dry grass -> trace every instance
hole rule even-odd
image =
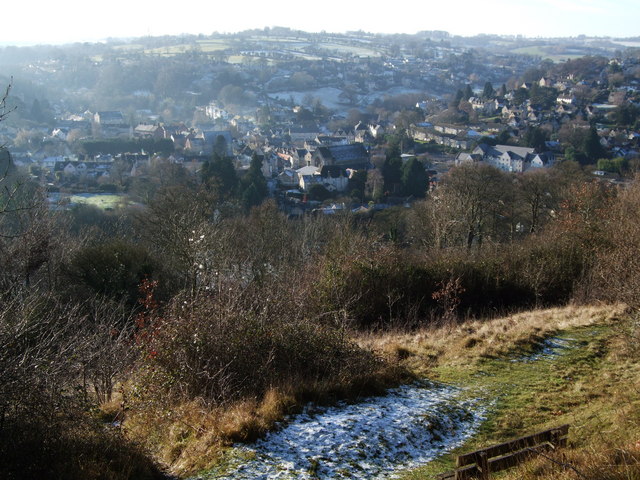
[[[245,399],[219,406],[211,406],[201,401],[194,401],[158,408],[131,409],[124,425],[127,436],[143,443],[151,450],[154,457],[168,471],[179,476],[188,476],[213,467],[220,463],[229,453],[228,447],[234,443],[253,441],[273,429],[276,423],[283,420],[286,415],[299,411],[307,401],[331,402],[338,398],[353,398],[378,392],[386,388],[400,384],[408,378],[406,370],[393,365],[383,367],[373,375],[363,377],[359,382],[349,378],[343,385],[331,380],[300,384],[283,389],[271,388],[259,399]]]
[[[153,456],[170,471],[178,475],[189,475],[210,467],[218,462],[224,454],[226,448],[234,442],[242,442],[256,439],[270,429],[288,413],[296,408],[296,398],[288,393],[272,389],[267,392],[261,401],[251,400],[239,401],[224,407],[209,407],[198,401],[185,402],[163,410],[144,410],[130,413],[125,424],[128,436],[142,440],[153,449]]]
[[[445,364],[449,365],[466,364],[482,359],[499,357],[514,351],[530,349],[543,339],[556,332],[572,328],[608,323],[623,316],[628,309],[624,304],[615,305],[576,305],[525,312],[494,319],[482,320],[472,320],[408,332],[364,333],[358,335],[357,342],[361,347],[380,353],[387,357],[401,360],[412,370],[420,374],[425,374],[433,367]]]

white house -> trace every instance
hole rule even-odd
[[[513,172],[520,173],[532,168],[543,168],[551,165],[551,159],[548,154],[540,153],[536,153],[535,149],[527,147],[520,147],[505,145],[500,145],[492,146],[485,144],[480,144],[473,150],[472,154],[464,158],[460,158],[461,162],[479,159],[495,167],[507,172]]]

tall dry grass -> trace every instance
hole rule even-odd
[[[403,359],[414,370],[424,372],[435,366],[445,364],[452,365],[472,362],[484,358],[496,358],[517,349],[536,343],[555,332],[571,328],[593,325],[614,321],[622,317],[629,310],[625,304],[603,305],[576,305],[529,311],[492,319],[474,319],[460,322],[454,321],[439,325],[432,325],[412,331],[370,332],[361,332],[357,334],[356,341],[362,348],[383,354],[388,357]]]

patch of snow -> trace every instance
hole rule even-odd
[[[254,444],[235,446],[234,460],[223,467],[194,478],[193,480],[306,479],[320,478],[327,479],[368,479],[393,478],[393,472],[399,469],[410,468],[426,463],[448,451],[461,445],[474,434],[485,417],[486,407],[479,406],[477,401],[460,401],[461,389],[425,381],[389,390],[384,396],[367,398],[357,403],[341,403],[329,407],[308,405],[301,414],[293,416],[279,430],[272,432]]]
[[[550,337],[543,340],[538,346],[533,353],[511,359],[512,362],[522,362],[527,363],[549,358],[558,357],[563,351],[576,346],[576,340],[572,338],[559,337]]]

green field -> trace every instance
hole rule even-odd
[[[78,194],[69,196],[69,203],[72,205],[81,204],[94,206],[103,210],[112,210],[129,204],[130,202],[126,195],[116,194]]]
[[[545,47],[541,46],[532,46],[528,47],[525,47],[514,49],[510,52],[514,54],[525,55],[529,55],[543,58],[544,59],[549,59],[556,63],[565,61],[569,59],[574,59],[583,57],[584,55],[579,54],[561,53],[556,52],[550,53]]]
[[[210,38],[156,47],[150,48],[141,43],[133,43],[114,46],[114,50],[123,54],[140,53],[148,55],[170,57],[194,50],[207,54],[213,54],[230,49],[255,50],[284,50],[306,60],[320,60],[318,55],[307,51],[312,44],[308,39],[291,36],[282,36],[266,35],[255,35],[237,40],[222,38]],[[353,55],[359,57],[378,57],[382,54],[374,48],[369,48],[365,45],[344,43],[337,41],[328,41],[330,42],[313,44],[317,52],[325,51],[329,54],[336,52],[341,55]],[[227,60],[231,63],[242,63],[247,57],[236,54],[229,56]],[[94,61],[102,61],[101,57],[97,56]]]

